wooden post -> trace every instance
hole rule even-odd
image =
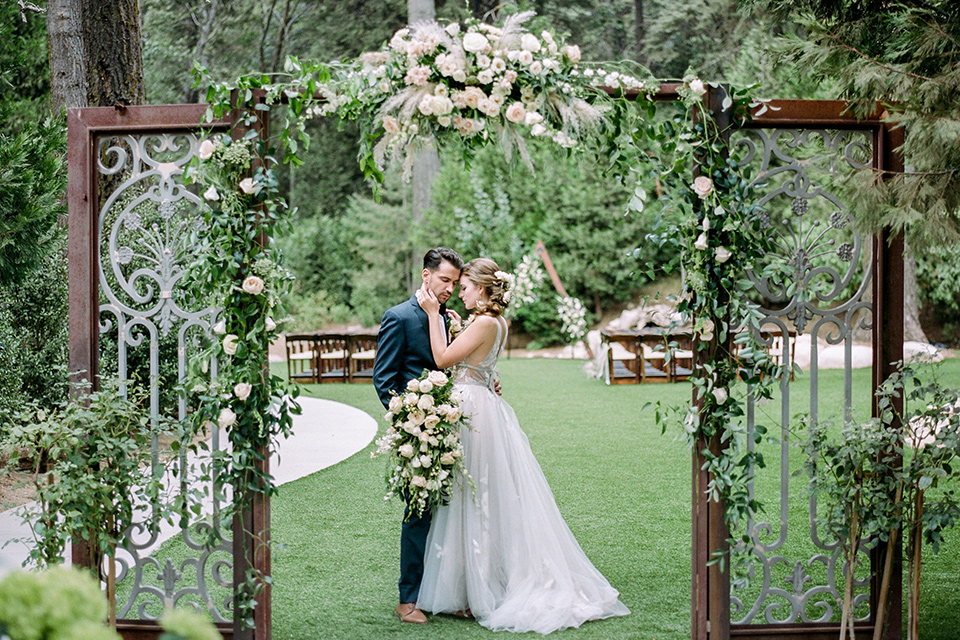
[[[538,240],[535,251],[541,258],[555,288],[558,293],[563,297],[567,297],[568,295],[553,264],[542,240]]]

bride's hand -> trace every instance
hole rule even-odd
[[[453,324],[462,325],[462,319],[460,315],[456,311],[451,309],[447,309],[446,312],[448,316],[449,321]]]
[[[438,315],[440,304],[435,294],[430,290],[422,286],[416,293],[418,303],[423,310],[429,315]]]

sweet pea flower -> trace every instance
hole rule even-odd
[[[219,193],[212,184],[203,194],[204,198],[209,201],[219,201],[220,197]]]
[[[248,398],[252,390],[252,385],[249,383],[239,383],[234,386],[233,390],[234,394],[239,400],[244,401]]]
[[[722,264],[728,260],[733,255],[730,251],[724,247],[720,247],[715,250],[715,255],[717,262]]]
[[[236,354],[239,344],[237,335],[233,334],[226,334],[222,341],[222,346],[225,353],[229,355],[233,355]]]
[[[691,93],[696,96],[702,96],[706,93],[706,89],[703,82],[699,78],[695,78],[690,81],[688,85]]]
[[[229,407],[221,409],[218,419],[218,424],[220,428],[228,428],[236,423],[237,416]]]
[[[198,155],[202,161],[208,160],[212,155],[215,149],[215,146],[213,142],[209,140],[203,140],[199,146]]]
[[[225,334],[226,330],[225,321],[221,318],[211,330],[216,334],[221,335]]]
[[[694,181],[692,188],[700,199],[705,199],[713,190],[713,184],[710,178],[703,176],[699,176]]]
[[[265,320],[265,329],[268,331],[272,331],[277,328],[277,324],[272,318],[268,316]]]
[[[698,237],[694,244],[694,247],[699,250],[706,250],[708,247],[708,241],[706,233],[701,233]]]
[[[256,189],[255,184],[253,178],[247,177],[240,181],[239,186],[242,191],[246,194],[253,194]]]

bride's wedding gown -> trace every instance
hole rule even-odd
[[[494,369],[507,333],[498,317],[497,338],[489,354],[477,367],[461,362],[455,373],[456,388],[461,392],[463,413],[470,418],[471,428],[461,433],[466,468],[474,480],[476,492],[463,481],[448,504],[436,510],[427,542],[424,574],[418,601],[419,608],[434,613],[453,613],[469,609],[480,624],[493,630],[534,631],[544,634],[563,628],[580,626],[585,621],[625,615],[630,612],[618,599],[619,594],[590,562],[561,516],[551,490],[511,407],[493,391]]]

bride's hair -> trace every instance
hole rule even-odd
[[[487,297],[486,301],[478,300],[475,314],[481,314],[485,313],[500,317],[509,304],[511,283],[510,277],[502,271],[494,261],[488,258],[477,258],[468,262],[463,268],[460,278],[467,278],[483,290]]]

